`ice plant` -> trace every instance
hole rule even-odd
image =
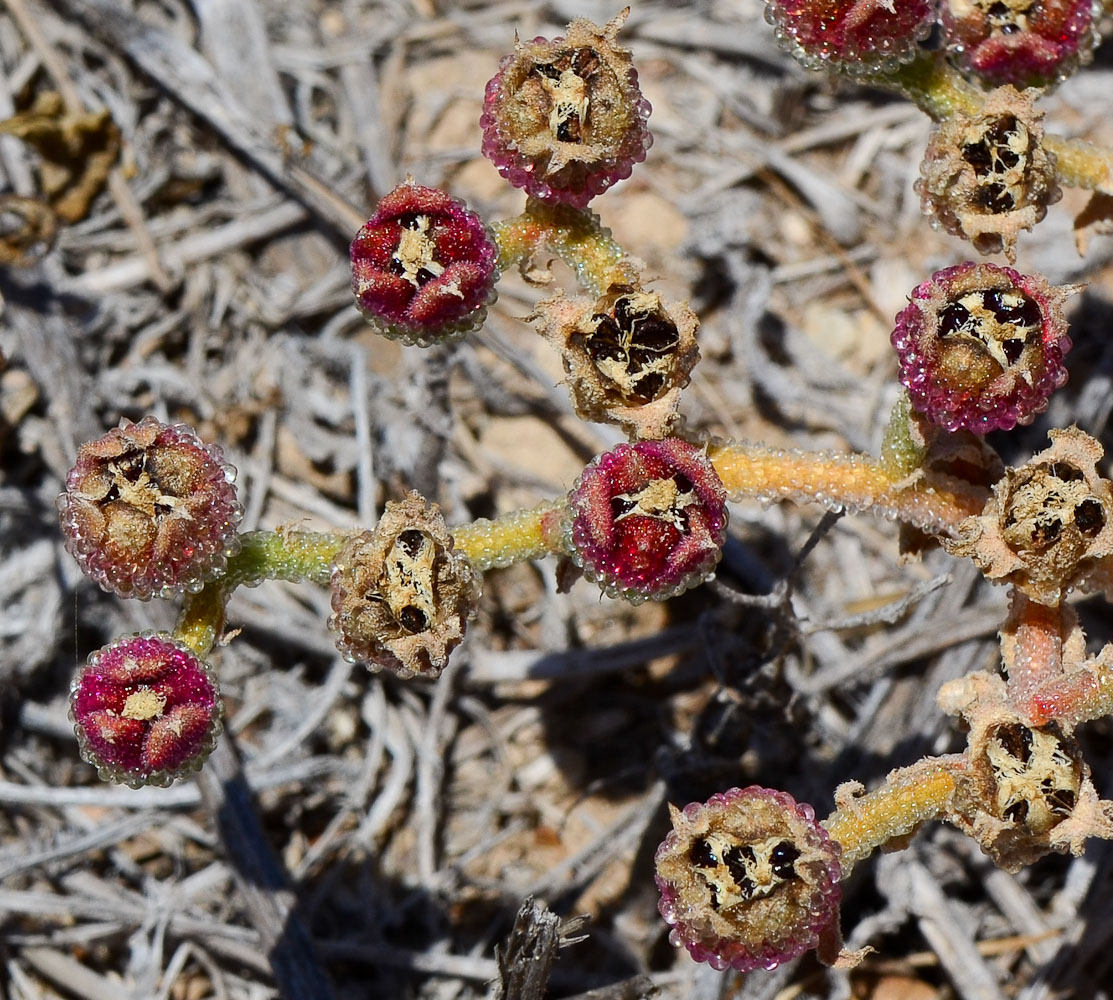
[[[629,12],[629,7],[602,28],[585,19],[572,20],[564,37],[516,42],[515,51],[501,61],[498,72],[487,84],[482,118],[483,152],[508,182],[539,198],[583,207],[595,196],[631,174],[633,165],[643,160],[652,141],[646,124],[651,109],[639,88],[629,51],[617,45],[616,37]]]
[[[923,759],[892,771],[872,789],[850,781],[835,789],[835,810],[825,821],[784,793],[752,785],[671,811],[673,829],[656,853],[656,875],[671,941],[719,969],[770,969],[815,947],[822,962],[854,962],[839,946],[840,881],[877,848],[899,849],[929,820],[951,821],[1009,871],[1056,851],[1082,852],[1087,837],[1113,838],[1113,803],[1099,799],[1074,726],[1113,712],[1113,644],[1091,653],[1077,614],[1065,601],[1074,588],[1113,595],[1113,485],[1100,474],[1101,444],[1077,429],[1051,431],[1052,447],[1011,469],[981,435],[1031,421],[1066,378],[1064,301],[1074,290],[994,264],[969,262],[941,270],[913,291],[892,332],[904,387],[876,455],[719,439],[698,446],[685,440],[680,398],[698,358],[696,314],[653,291],[652,276],[584,206],[646,156],[648,114],[629,52],[616,44],[627,10],[603,27],[575,19],[563,37],[518,42],[487,87],[482,121],[484,154],[530,196],[521,214],[488,227],[449,194],[408,181],[384,198],[351,245],[353,285],[361,311],[383,334],[419,346],[449,341],[482,324],[500,271],[517,265],[532,284],[546,284],[552,257],[567,263],[579,289],[547,295],[528,319],[560,353],[578,416],[618,424],[634,439],[593,458],[568,493],[520,510],[449,527],[436,506],[415,493],[387,504],[378,525],[321,534],[290,526],[236,535],[242,513],[219,449],[152,418],[123,425],[81,449],[58,505],[67,546],[90,577],[124,597],[188,595],[174,632],[124,636],[95,653],[73,683],[72,714],[82,754],[106,778],[134,784],[166,783],[197,768],[219,733],[219,698],[206,658],[225,631],[229,596],[270,578],[329,586],[336,646],[345,657],[404,676],[437,677],[477,611],[482,572],[549,555],[560,557],[559,585],[573,585],[573,564],[609,597],[633,602],[667,599],[709,578],[727,538],[727,501],[793,502],[900,520],[906,552],[938,544],[1012,590],[997,665],[944,685],[938,704],[964,722],[968,736],[963,752]],[[1039,222],[1063,183],[1092,189],[1090,220],[1104,218],[1113,192],[1113,152],[1045,132],[1034,91],[986,90],[968,77],[1039,86],[1057,80],[1089,54],[1090,4],[1065,0],[944,0],[945,44],[924,43],[940,5],[930,0],[767,0],[766,17],[801,62],[852,74],[910,97],[937,122],[918,191],[937,224],[987,252],[1014,254],[1017,235]]]
[[[1067,77],[1081,62],[1089,60],[1094,40],[1092,29],[1095,5],[1092,0],[942,0],[941,15],[945,46],[962,69],[992,84],[1014,84],[1018,86],[1044,86]]]
[[[235,470],[225,462],[220,447],[205,444],[185,425],[167,425],[150,416],[136,424],[126,420],[103,436],[82,446],[57,504],[66,547],[84,572],[104,589],[122,596],[144,599],[200,589],[207,578],[222,573],[228,556],[238,548],[236,531],[244,513],[234,489]]]
[[[837,940],[838,905],[841,899],[839,848],[816,820],[814,810],[785,793],[755,786],[715,794],[705,803],[691,803],[682,810],[669,806],[673,829],[655,853],[656,881],[661,894],[659,910],[671,927],[670,942],[685,947],[696,961],[706,961],[717,969],[734,968],[743,972],[760,968],[771,969],[817,946],[825,933]]]
[[[718,561],[726,537],[727,515],[724,486],[702,450],[678,438],[624,444],[596,458],[584,471],[569,495],[568,537],[573,559],[606,593],[635,601],[669,598],[703,581]]]
[[[874,72],[912,58],[917,52],[918,43],[928,35],[935,20],[933,0],[826,0],[766,0],[765,19],[773,25],[777,40],[807,68],[829,68],[852,74]]]
[[[912,292],[910,304],[898,315],[891,340],[899,355],[901,383],[907,388],[914,408],[947,430],[967,429],[979,434],[1027,423],[1046,408],[1051,393],[1068,379],[1063,359],[1071,345],[1062,306],[1073,287],[1052,287],[1041,277],[986,263],[966,263],[939,271]]]
[[[71,685],[71,715],[83,759],[96,766],[101,778],[134,786],[168,784],[199,769],[212,750],[221,730],[221,704],[213,671],[192,650],[166,633],[145,632],[119,638],[92,654]]]
[[[417,185],[411,178],[384,197],[353,240],[350,251],[354,291],[360,312],[383,334],[420,347],[452,341],[479,327],[496,295],[498,250],[493,237],[479,216],[441,190]]]

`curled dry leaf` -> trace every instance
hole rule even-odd
[[[120,133],[107,110],[78,114],[66,112],[61,96],[53,92],[46,92],[39,95],[30,109],[0,123],[0,132],[16,136],[34,148],[42,159],[39,167],[41,191],[59,218],[68,223],[80,221],[88,215],[92,201],[104,186],[120,151]]]
[[[57,231],[57,215],[47,204],[39,200],[9,194],[0,197],[0,265],[19,267],[31,267],[52,247]]]

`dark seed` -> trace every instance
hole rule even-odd
[[[416,556],[423,546],[425,536],[419,530],[413,529],[409,529],[400,533],[397,540],[403,549],[411,558]]]
[[[753,884],[750,880],[750,866],[754,860],[752,848],[735,846],[727,851],[724,858],[725,863],[736,883],[740,886],[750,881],[751,888]]]
[[[674,349],[678,344],[679,336],[676,326],[670,322],[660,319],[648,318],[638,323],[633,332],[633,342],[635,346],[643,351],[658,353],[664,353]]]
[[[625,498],[617,496],[611,498],[611,503],[612,515],[615,520],[627,514],[636,508],[636,504]]]
[[[1022,302],[1018,305],[1006,304],[1003,299],[1005,290],[988,290],[984,295],[984,307],[992,312],[997,321],[1003,324],[1011,324],[1022,328],[1034,329],[1042,326],[1042,314],[1038,304],[1033,300],[1021,294]],[[1014,288],[1012,294],[1018,294]]]
[[[1057,789],[1053,790],[1045,790],[1045,798],[1050,809],[1054,812],[1061,815],[1070,815],[1074,810],[1076,803],[1076,796],[1074,792],[1068,789]]]
[[[1002,344],[1002,349],[1007,361],[1011,364],[1016,364],[1023,352],[1025,344],[1023,340],[1015,338],[1006,339]]]
[[[1028,801],[1021,801],[1011,805],[1004,810],[1003,815],[1003,819],[1020,824],[1023,824],[1027,818],[1029,806]]]
[[[643,405],[657,399],[666,384],[665,376],[658,372],[652,372],[644,375],[636,380],[637,390],[631,394],[622,394],[629,402]]]
[[[1043,523],[1038,523],[1035,527],[1032,534],[1032,544],[1034,548],[1039,549],[1047,547],[1058,539],[1062,530],[1062,523],[1057,518]]]
[[[428,619],[423,611],[411,605],[403,608],[398,615],[398,623],[409,632],[415,634],[424,631],[428,626]]]
[[[693,864],[699,867],[710,868],[718,867],[718,859],[709,843],[706,839],[700,838],[694,842],[689,850],[689,858]]]
[[[943,338],[965,329],[971,318],[969,311],[962,305],[958,303],[950,303],[939,312],[938,317],[939,336]]]
[[[1013,196],[1002,183],[995,181],[983,185],[979,188],[974,200],[980,206],[992,214],[1000,214],[1012,211],[1015,207],[1015,200]]]
[[[575,114],[572,115],[558,122],[556,133],[556,137],[558,141],[571,143],[583,143],[581,122]]]
[[[1091,497],[1076,506],[1074,514],[1075,524],[1082,533],[1089,537],[1095,536],[1103,529],[1105,521],[1104,514],[1100,503]]]
[[[1019,725],[1001,726],[994,734],[995,738],[1011,757],[1022,763],[1026,763],[1030,760],[1033,741],[1032,732],[1027,727]]]
[[[794,845],[787,841],[782,841],[773,850],[770,857],[772,870],[779,878],[784,879],[794,878],[797,874],[794,865],[800,856],[800,852]]]
[[[1048,468],[1049,474],[1063,482],[1073,482],[1082,481],[1084,478],[1082,471],[1066,462],[1057,462],[1051,464]]]

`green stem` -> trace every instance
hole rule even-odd
[[[602,296],[612,284],[633,284],[639,280],[640,263],[631,258],[613,238],[609,230],[602,226],[598,217],[589,211],[562,204],[550,204],[530,197],[524,212],[519,216],[496,223],[493,227],[500,249],[499,267],[504,271],[531,258],[544,247],[554,253],[575,271],[579,283],[595,297]]]

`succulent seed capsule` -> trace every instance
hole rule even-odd
[[[71,685],[71,715],[83,759],[97,767],[101,778],[137,787],[145,785],[166,785],[199,769],[212,750],[221,731],[221,704],[213,670],[186,646],[165,633],[147,632],[120,637],[91,655]]]
[[[766,0],[765,18],[774,27],[777,39],[797,60],[810,69],[833,68],[849,74],[876,72],[909,60],[916,54],[918,43],[928,35],[935,20],[935,4],[928,0],[802,0]]]
[[[517,42],[513,53],[502,59],[498,72],[487,85],[482,119],[483,153],[511,184],[538,198],[583,207],[595,196],[630,174],[635,163],[643,161],[652,140],[646,124],[651,108],[641,93],[629,51],[618,46],[615,39],[629,12],[629,7],[602,28],[584,19],[572,20],[564,37]]]
[[[421,346],[452,341],[481,326],[496,295],[498,248],[494,238],[479,216],[441,190],[416,185],[411,178],[383,198],[351,244],[353,288],[361,314],[385,336]]]
[[[1042,87],[1066,78],[1082,63],[1090,60],[1095,39],[1093,29],[1095,10],[1100,11],[1100,5],[1090,0],[943,0],[940,13],[946,48],[961,68],[991,84]]]
[[[182,425],[166,426],[150,415],[137,424],[126,420],[100,438],[81,447],[57,504],[66,547],[87,575],[106,590],[121,596],[143,599],[199,590],[206,580],[223,573],[227,557],[238,550],[237,527],[244,513],[235,496],[235,469],[225,463],[219,446],[203,444],[192,430]]]
[[[814,810],[783,792],[754,786],[714,795],[705,803],[691,803],[682,810],[670,807],[673,829],[655,853],[656,879],[661,895],[659,911],[672,928],[670,942],[685,947],[696,961],[706,961],[718,970],[731,967],[744,972],[759,968],[771,969],[816,947],[822,933],[836,923],[841,898],[839,848],[815,818]]]
[[[570,517],[568,528],[574,561],[607,593],[636,603],[647,599],[664,600],[702,582],[717,563],[726,534],[728,516],[724,486],[702,450],[677,438],[623,444],[599,456],[586,468],[569,495]]]
[[[349,660],[366,662],[373,669],[387,669],[403,677],[420,676],[437,677],[447,664],[449,653],[462,641],[468,621],[475,616],[479,595],[479,576],[464,555],[456,551],[439,509],[413,491],[404,501],[388,503],[376,529],[352,536],[336,555],[331,572],[332,610],[327,626],[336,633],[336,646]]]
[[[1026,275],[991,264],[969,262],[939,271],[912,292],[909,305],[898,315],[891,339],[900,359],[900,382],[907,387],[913,407],[933,422],[951,431],[963,428],[979,434],[1030,422],[1047,407],[1051,393],[1067,381],[1063,358],[1071,346],[1062,304],[1076,289],[1072,286],[1052,287],[1039,275]]]

